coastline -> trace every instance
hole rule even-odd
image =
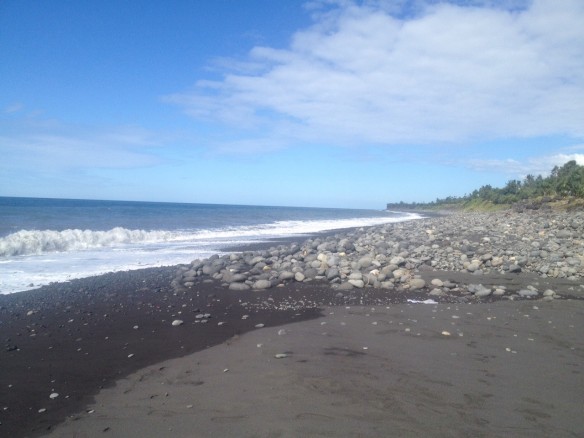
[[[487,306],[501,320],[509,309],[525,305],[538,307],[538,320],[567,306],[578,315],[583,294],[582,282],[563,278],[541,278],[541,274],[529,271],[531,264],[525,262],[522,273],[484,269],[481,273],[448,270],[426,263],[398,268],[410,271],[413,276],[394,282],[392,289],[363,286],[338,291],[342,282],[328,282],[326,278],[307,282],[287,281],[265,290],[229,290],[224,280],[201,275],[190,288],[171,284],[190,268],[181,266],[121,272],[56,284],[32,291],[0,296],[0,316],[5,342],[0,358],[3,365],[0,386],[8,389],[1,394],[4,409],[0,414],[2,431],[12,436],[40,436],[53,430],[57,424],[69,418],[64,427],[74,428],[55,436],[67,436],[83,424],[92,424],[85,409],[101,410],[101,392],[115,391],[116,385],[143,369],[173,358],[194,361],[202,352],[224,348],[228,340],[258,336],[272,327],[298,322],[297,328],[321,323],[310,321],[339,311],[347,307],[379,306],[406,311],[423,312],[407,304],[407,299],[424,300],[430,298],[443,304],[436,305],[438,310],[453,306]],[[407,230],[411,227],[425,229],[429,224],[439,230],[448,218],[436,217],[414,226],[404,223],[331,233],[326,236],[311,236],[311,244],[351,234],[354,241],[388,229],[398,229],[405,252],[418,238]],[[467,289],[472,279],[493,291],[504,285],[505,294],[480,297]],[[509,216],[493,213],[476,220],[486,225],[496,219],[531,223],[532,216]],[[558,337],[537,354],[550,361],[562,342]],[[463,242],[467,233],[475,233],[479,242],[484,236],[473,231],[478,225],[474,223],[460,230],[457,237]],[[569,356],[582,354],[582,343],[570,336]],[[542,337],[548,336],[546,325],[535,327],[519,326],[518,330],[538,331]],[[566,335],[582,329],[582,319],[575,318]],[[562,379],[582,379],[577,368],[571,368]],[[541,289],[535,296],[521,296],[519,292],[535,286]],[[432,280],[455,283],[456,288],[434,287]],[[475,330],[476,336],[483,336],[485,327],[469,328],[473,326],[470,319],[466,330]],[[411,279],[424,279],[425,285],[418,289],[411,288]],[[451,225],[460,227],[471,216],[461,215]],[[581,223],[581,215],[566,218],[578,227]],[[268,249],[242,248],[243,252],[264,252]],[[225,390],[202,385],[203,392]],[[183,319],[184,325],[172,326],[174,319]],[[554,288],[554,295],[544,295],[543,291]],[[102,433],[102,429],[88,434],[92,437]],[[115,427],[103,426],[115,435]],[[55,399],[49,399],[51,393],[59,393]],[[437,288],[443,293],[431,295]]]

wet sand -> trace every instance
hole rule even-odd
[[[249,437],[339,436],[462,437],[576,437],[584,434],[583,375],[583,356],[584,302],[579,300],[547,302],[499,302],[487,304],[401,304],[385,306],[340,306],[323,308],[323,318],[277,327],[262,328],[201,352],[144,368],[117,382],[116,386],[102,391],[88,410],[69,419],[49,436],[68,437],[244,436]]]

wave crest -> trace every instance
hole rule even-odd
[[[69,229],[61,231],[49,230],[21,230],[0,239],[0,256],[5,257],[23,255],[40,254],[50,252],[61,252],[94,248],[109,247],[119,245],[142,242],[155,242],[172,240],[174,236],[171,232],[163,231],[130,230],[121,227],[117,227],[110,230],[104,231]]]

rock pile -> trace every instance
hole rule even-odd
[[[584,212],[561,213],[546,211],[530,211],[523,213],[512,212],[494,213],[462,213],[358,229],[330,236],[308,239],[303,244],[281,245],[262,251],[255,251],[212,256],[205,260],[195,260],[176,277],[172,284],[176,290],[190,288],[203,279],[215,279],[231,290],[266,289],[290,282],[324,281],[340,291],[366,287],[407,290],[431,289],[434,296],[454,288],[458,285],[436,279],[429,284],[419,276],[422,271],[454,271],[471,273],[477,276],[477,285],[471,285],[467,291],[478,297],[505,293],[504,288],[492,291],[479,284],[481,274],[531,272],[546,277],[580,280],[584,279]],[[520,296],[532,296],[528,291]]]

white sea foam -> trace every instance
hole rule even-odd
[[[118,227],[107,231],[101,231],[70,229],[61,231],[49,230],[22,230],[0,239],[0,257],[6,257],[22,255],[39,254],[50,252],[58,252],[75,251],[93,248],[107,247],[140,242],[155,242],[166,241],[172,238],[172,233],[165,231],[155,231],[133,230]]]
[[[409,303],[418,304],[437,304],[439,303],[431,299],[421,300],[407,299],[408,304]]]

